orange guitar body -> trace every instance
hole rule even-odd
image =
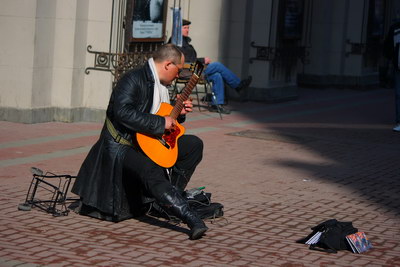
[[[177,123],[173,129],[167,130],[164,133],[162,137],[140,133],[136,133],[137,141],[143,152],[154,162],[160,166],[166,168],[172,167],[176,162],[178,155],[178,147],[177,142],[179,137],[183,135],[185,131],[184,127]],[[174,107],[167,103],[161,103],[159,111],[155,114],[163,117],[168,116],[175,120],[178,118],[184,106],[184,101],[187,100],[193,89],[196,85],[205,66],[200,62],[196,62],[193,66],[193,73],[189,80],[177,99]]]
[[[162,138],[157,137],[150,135],[139,133],[136,134],[137,140],[139,145],[144,153],[157,164],[162,167],[167,168],[172,167],[175,163],[177,159],[178,155],[178,147],[177,142],[178,138],[184,134],[185,128],[181,125],[178,122],[174,129],[168,130],[163,134]],[[169,116],[174,107],[167,103],[161,103],[159,110],[155,115],[164,116]]]

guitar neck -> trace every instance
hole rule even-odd
[[[171,112],[170,117],[176,120],[180,114],[184,106],[183,102],[187,100],[193,89],[196,85],[199,79],[199,77],[198,75],[194,73],[191,77],[189,81],[186,85],[184,89],[182,91],[179,98],[178,98],[174,107],[172,111]]]

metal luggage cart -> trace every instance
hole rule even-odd
[[[35,167],[31,167],[31,171],[33,175],[26,197],[25,202],[18,205],[18,209],[24,211],[30,211],[32,207],[36,207],[55,216],[64,216],[68,215],[69,211],[66,204],[79,200],[79,198],[67,198],[67,194],[72,180],[77,176],[65,175],[59,175],[49,172],[44,173],[43,171]]]

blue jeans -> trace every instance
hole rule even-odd
[[[235,88],[239,86],[241,80],[234,73],[221,63],[217,62],[211,62],[207,67],[204,72],[207,80],[212,83],[212,89],[216,97],[216,104],[214,98],[212,105],[221,104],[225,104],[225,97],[224,82],[228,84],[230,87]]]
[[[394,71],[394,81],[395,97],[396,115],[396,124],[399,124],[400,122],[400,70],[396,69]]]

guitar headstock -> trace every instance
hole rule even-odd
[[[200,77],[203,70],[204,70],[204,65],[199,61],[194,62],[196,63],[191,64],[190,70],[191,70],[193,74],[195,74],[199,77]]]

